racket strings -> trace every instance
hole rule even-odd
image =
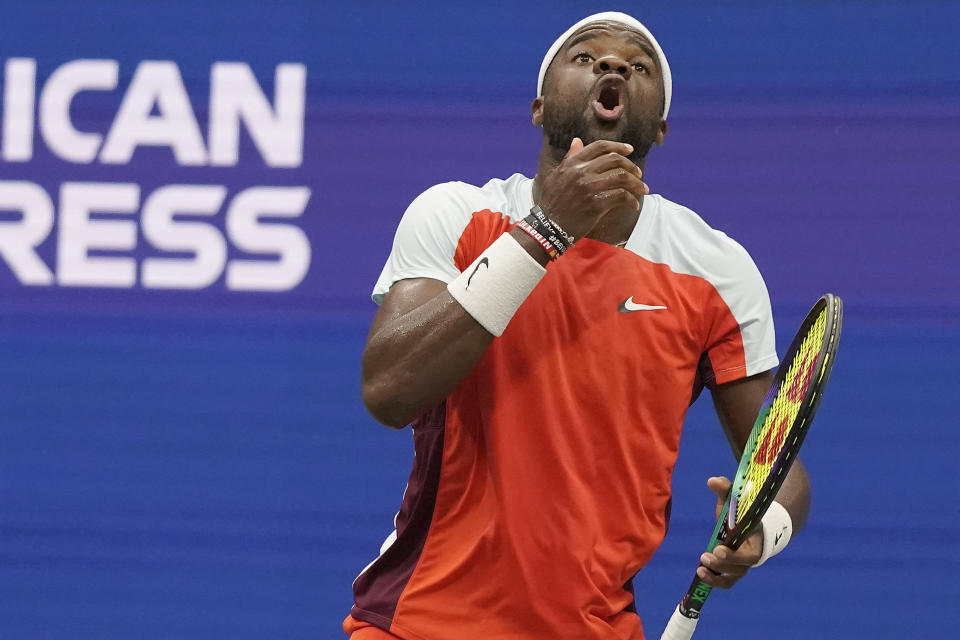
[[[818,316],[800,345],[774,398],[768,409],[756,441],[756,445],[746,472],[741,492],[736,503],[736,517],[738,522],[750,508],[767,479],[786,441],[791,427],[798,414],[806,393],[813,381],[818,357],[824,342],[827,315],[825,308]]]

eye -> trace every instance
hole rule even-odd
[[[647,73],[648,71],[647,66],[641,63],[633,63],[632,66],[635,71],[641,73]]]
[[[593,57],[589,54],[585,52],[579,52],[573,57],[573,61],[583,64],[589,63],[593,61]]]

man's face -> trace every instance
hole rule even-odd
[[[556,55],[546,75],[539,115],[538,102],[534,102],[534,122],[541,120],[550,145],[565,152],[575,137],[580,137],[585,144],[602,139],[629,143],[636,149],[630,158],[636,161],[644,158],[652,145],[661,143],[667,126],[661,117],[663,106],[662,77],[653,48],[642,34],[618,23],[596,22],[585,26],[571,36]]]

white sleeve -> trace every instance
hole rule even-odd
[[[372,292],[372,300],[379,305],[392,285],[399,280],[411,278],[431,278],[448,283],[461,273],[455,265],[454,256],[460,236],[468,223],[472,212],[469,203],[457,191],[468,186],[457,183],[444,183],[430,188],[417,197],[406,210],[397,228],[391,252]]]
[[[779,365],[775,343],[775,330],[769,294],[761,274],[752,259],[744,250],[745,259],[743,280],[737,292],[731,294],[731,301],[740,329],[746,369],[745,376],[749,376],[769,370]]]
[[[726,265],[724,277],[718,277],[715,285],[736,323],[729,332],[711,335],[711,343],[707,350],[718,384],[770,370],[778,364],[775,343],[775,332],[769,296],[765,283],[755,264],[746,251],[739,245],[734,244],[736,250],[730,254]],[[717,326],[725,326],[722,322]]]

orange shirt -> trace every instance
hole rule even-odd
[[[554,264],[472,371],[443,403],[414,422],[415,461],[395,528],[378,558],[357,578],[352,616],[409,640],[481,639],[642,639],[630,581],[663,541],[669,515],[670,483],[685,412],[700,384],[722,383],[774,367],[776,363],[768,299],[760,277],[744,250],[691,213],[659,197],[647,197],[636,229],[625,249],[583,238]],[[409,209],[399,230],[397,243],[407,243],[408,257],[395,245],[378,290],[403,277],[437,277],[448,281],[526,213],[530,180],[517,176],[479,188],[456,184],[451,189],[461,209],[430,202],[411,222]],[[442,255],[423,276],[405,275],[401,262],[421,250]],[[453,245],[440,251],[430,247],[424,233],[439,242]],[[655,250],[665,251],[673,262],[650,259]],[[700,263],[703,274],[687,267]]]

